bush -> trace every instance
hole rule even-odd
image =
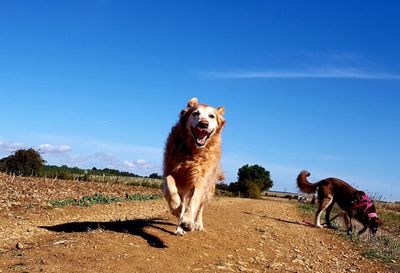
[[[260,189],[258,185],[254,183],[248,183],[248,185],[245,193],[244,193],[246,197],[254,199],[260,199],[261,197],[261,193]]]
[[[43,170],[45,161],[41,157],[38,151],[32,149],[21,149],[17,150],[14,154],[2,159],[2,165],[6,172],[15,173],[13,174],[27,176],[31,175],[36,176],[40,174]]]
[[[65,180],[73,180],[74,176],[73,178],[73,175],[65,172],[60,172],[57,176],[58,179]]]
[[[149,178],[158,179],[162,179],[162,176],[157,173],[153,173],[149,175]]]

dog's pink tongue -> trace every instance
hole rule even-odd
[[[197,127],[196,129],[195,127],[195,130],[197,138],[197,142],[202,145],[204,145],[206,143],[207,139],[208,131],[206,129],[202,129]]]
[[[197,127],[195,128],[196,136],[199,138],[203,138],[207,136],[208,132],[206,129],[202,129]]]

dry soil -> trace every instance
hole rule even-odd
[[[206,230],[202,232],[190,232],[182,237],[174,235],[176,219],[169,214],[164,200],[116,203],[104,205],[100,204],[89,207],[80,207],[72,206],[57,208],[47,204],[50,199],[78,198],[95,193],[123,196],[139,192],[148,193],[160,192],[156,189],[137,188],[122,185],[24,178],[14,178],[0,173],[0,272],[141,272],[145,273],[164,272],[306,272],[387,272],[387,267],[377,261],[365,258],[360,254],[360,250],[330,230],[315,228],[303,225],[303,218],[297,208],[297,202],[283,199],[254,200],[233,198],[214,198],[205,210],[204,221]]]

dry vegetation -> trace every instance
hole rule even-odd
[[[184,237],[173,236],[175,219],[170,215],[164,201],[160,199],[143,202],[130,202],[140,196],[158,196],[161,190],[156,187],[133,186],[127,181],[102,182],[61,180],[26,177],[12,177],[0,172],[0,272],[74,272],[78,270],[92,272],[220,272],[228,271],[235,272],[386,272],[390,269],[398,271],[399,258],[390,258],[386,266],[376,261],[383,257],[373,249],[366,252],[364,248],[352,246],[336,233],[304,226],[301,222],[302,217],[296,209],[297,201],[269,197],[264,200],[255,200],[232,198],[215,198],[207,209],[205,217],[207,233],[191,233]],[[87,232],[72,232],[68,230],[68,224],[76,224]],[[381,215],[389,214],[397,209],[384,204]],[[64,232],[52,232],[44,227],[65,228]],[[391,243],[387,240],[379,240],[385,248]]]
[[[350,236],[345,232],[344,222],[340,217],[334,220],[334,225],[337,228],[336,233],[341,236],[349,240],[357,246],[363,249],[362,254],[366,257],[379,259],[379,260],[388,264],[395,270],[400,270],[400,215],[399,211],[400,207],[400,203],[396,202],[389,202],[375,201],[379,217],[383,220],[383,224],[380,228],[378,233],[374,236],[367,232],[360,236],[355,233]],[[298,205],[299,207],[306,217],[310,218],[310,222],[312,222],[316,211],[316,206],[308,203],[303,203]],[[331,216],[332,217],[341,211],[335,204],[335,206]],[[362,228],[355,220],[354,223],[356,230],[360,230]],[[324,215],[323,213],[322,218],[323,220]]]
[[[62,200],[70,198],[80,199],[86,196],[92,196],[97,193],[101,193],[108,196],[123,197],[137,193],[150,194],[159,194],[160,190],[157,188],[138,186],[132,186],[125,184],[105,181],[101,183],[92,181],[88,182],[84,182],[68,180],[49,179],[29,177],[10,176],[0,172],[0,207],[21,206],[48,206],[50,200]]]

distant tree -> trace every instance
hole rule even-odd
[[[31,148],[29,149],[21,149],[17,150],[14,154],[2,159],[5,166],[5,171],[13,173],[17,175],[22,175],[26,176],[33,175],[35,176],[40,174],[43,169],[45,161],[42,158],[39,152]]]
[[[7,172],[6,162],[6,158],[2,158],[1,160],[0,158],[0,171],[3,172]]]
[[[238,182],[231,183],[229,186],[229,190],[232,192],[238,193],[245,197],[253,198],[257,199],[260,198],[262,192],[272,187],[273,183],[270,177],[270,172],[266,170],[262,166],[256,165],[243,165],[238,171]]]
[[[239,169],[238,172],[238,180],[239,184],[254,183],[258,185],[260,189],[261,192],[270,188],[273,186],[273,182],[270,177],[270,172],[266,170],[266,169],[259,165],[245,165]]]
[[[223,191],[229,191],[229,185],[225,183],[217,183],[216,186],[217,189]]]
[[[162,179],[162,176],[157,173],[153,173],[149,175],[149,178],[160,179]]]
[[[233,182],[229,184],[228,189],[231,192],[235,193],[239,193],[240,191],[239,187],[239,183],[237,182]]]

